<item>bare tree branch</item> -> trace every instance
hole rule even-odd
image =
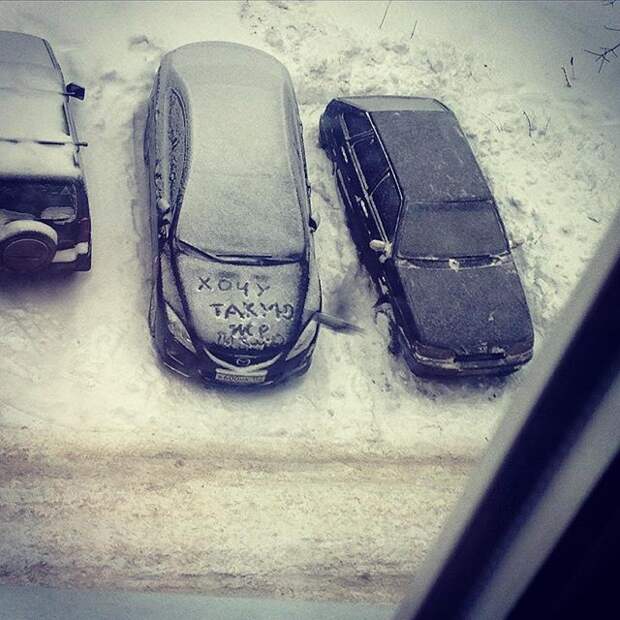
[[[533,128],[532,123],[529,116],[528,115],[524,110],[523,113],[524,114],[528,124],[528,133],[529,137],[532,137],[532,132]]]
[[[598,72],[600,73],[605,63],[609,63],[611,54],[612,56],[617,58],[618,56],[616,50],[620,48],[620,42],[611,48],[601,47],[601,52],[596,52],[589,50],[583,50],[590,54],[595,56],[595,62],[600,62]]]
[[[564,66],[562,64],[562,68],[561,66],[564,75],[565,81],[565,85],[568,87],[572,87],[572,85],[568,77],[568,75]]]
[[[381,29],[384,23],[388,13],[390,7],[392,3],[392,0],[388,0],[385,11],[383,17],[379,26],[379,29]]]
[[[591,50],[583,50],[586,52],[596,57],[594,61],[599,63],[598,73],[600,73],[604,65],[610,62],[610,58],[613,54],[614,59],[618,57],[617,51],[620,47],[620,41],[617,44],[611,47],[601,47],[601,52],[595,52]],[[617,0],[605,0],[602,5],[613,7]],[[609,31],[620,32],[620,28],[609,26],[605,26],[604,28]]]

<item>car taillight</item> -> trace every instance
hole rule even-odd
[[[78,242],[90,242],[91,227],[91,223],[89,218],[82,218],[78,224],[79,228],[78,229]]]

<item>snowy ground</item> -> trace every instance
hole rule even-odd
[[[28,281],[3,278],[0,284],[0,373],[4,380],[0,403],[0,581],[122,588],[196,590],[230,594],[398,601],[512,397],[534,366],[505,379],[440,382],[417,379],[386,350],[386,322],[373,311],[374,295],[364,271],[359,268],[326,158],[316,144],[319,114],[331,97],[346,94],[378,93],[436,96],[456,112],[490,181],[511,239],[522,243],[515,253],[534,319],[538,351],[618,205],[620,60],[599,73],[584,49],[613,43],[603,24],[620,25],[620,8],[595,3],[392,3],[380,31],[386,2],[289,2],[193,3],[0,3],[0,28],[42,35],[52,43],[68,80],[87,86],[87,99],[77,112],[82,138],[89,141],[86,158],[94,230],[94,264],[91,274]],[[321,217],[316,246],[327,307],[364,326],[363,335],[343,336],[323,329],[309,374],[278,388],[248,394],[205,388],[168,372],[155,361],[146,321],[149,290],[145,184],[141,148],[145,103],[161,53],[195,40],[231,40],[262,48],[282,60],[291,71],[301,107],[314,209]],[[566,65],[573,87],[566,87],[560,65]],[[568,63],[575,56],[575,77]]]

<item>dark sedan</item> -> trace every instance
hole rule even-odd
[[[233,384],[270,384],[308,369],[318,333],[321,292],[311,233],[315,226],[311,216],[300,119],[290,76],[282,64],[264,52],[232,43],[211,42],[186,45],[164,56],[150,99],[144,150],[149,175],[153,258],[153,289],[149,323],[163,363],[182,374],[202,377],[205,381]]]
[[[421,375],[480,374],[505,373],[516,369],[532,358],[533,330],[526,299],[493,196],[454,114],[440,102],[429,98],[371,96],[333,99],[320,119],[320,144],[334,164],[337,185],[346,209],[351,232],[364,261],[392,311],[394,327],[406,359],[413,372]]]

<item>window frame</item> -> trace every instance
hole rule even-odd
[[[166,173],[168,188],[168,198],[172,219],[176,216],[183,196],[182,188],[187,175],[187,156],[189,148],[187,113],[182,94],[175,87],[170,87],[167,92],[166,101],[166,131],[165,136],[167,167]],[[171,148],[169,134],[172,112],[172,103],[173,99],[178,106],[180,113],[182,124],[183,141],[184,139],[182,154],[179,152],[178,157],[182,156],[182,162],[180,167],[175,163],[177,176],[174,180],[171,177],[172,167],[171,165],[173,149]],[[174,186],[178,181],[178,186],[174,195]]]
[[[374,126],[367,112],[355,109],[353,110],[347,110],[345,109],[339,114],[345,140],[350,141],[356,140],[364,136],[371,136],[374,132]],[[360,133],[352,134],[349,129],[344,115],[358,113],[368,121],[370,128],[366,131]]]
[[[389,168],[377,183],[373,189],[369,194],[369,202],[373,211],[376,215],[377,222],[379,226],[380,231],[384,237],[385,241],[395,242],[396,237],[399,226],[403,202],[402,194],[395,176]],[[396,215],[392,232],[389,235],[384,219],[374,198],[374,195],[377,189],[389,179],[392,180],[396,189],[399,199],[398,205],[396,209]]]
[[[370,115],[366,112],[359,110],[368,120],[371,126],[371,131],[350,136],[345,120],[346,109],[339,113],[339,121],[342,128],[346,146],[349,153],[349,159],[352,164],[367,202],[370,211],[384,242],[390,240],[382,219],[373,199],[372,194],[389,175],[394,180],[399,196],[399,202],[396,220],[392,240],[396,239],[403,211],[404,199],[398,179],[389,156]],[[376,182],[372,188],[368,186],[356,153],[353,147],[358,143],[370,137],[374,138],[379,146],[387,163],[387,167],[384,173]]]

